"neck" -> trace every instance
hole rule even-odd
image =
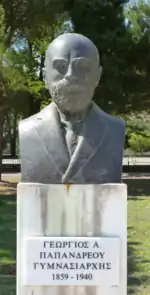
[[[66,112],[63,111],[63,113],[57,106],[58,111],[60,115],[63,120],[71,123],[79,123],[83,121],[84,121],[84,120],[90,111],[92,107],[92,102],[88,107],[81,111],[76,113]]]

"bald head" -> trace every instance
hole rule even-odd
[[[94,65],[98,67],[99,65],[99,53],[96,47],[92,41],[86,37],[82,35],[74,33],[67,33],[57,37],[48,47],[47,52],[48,57],[51,58],[55,55],[62,56],[62,55],[66,58],[71,58],[84,57],[90,60]]]
[[[93,42],[86,37],[82,35],[73,33],[69,33],[58,36],[48,47],[46,53],[45,66],[46,82],[52,97],[52,98],[60,109],[62,111],[73,112],[77,112],[81,111],[87,107],[91,103],[94,92],[99,82],[101,74],[101,70],[98,50],[97,49]]]

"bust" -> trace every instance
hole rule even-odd
[[[20,155],[21,157],[21,182],[28,182],[53,184],[57,183],[76,184],[91,184],[112,183],[121,182],[122,165],[125,131],[125,125],[123,121],[102,111],[92,100],[95,89],[99,83],[102,71],[98,50],[91,40],[82,35],[72,33],[69,33],[58,36],[48,47],[45,59],[45,68],[44,72],[46,85],[52,97],[52,103],[37,114],[23,120],[19,124]]]

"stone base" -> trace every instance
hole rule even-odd
[[[17,193],[17,295],[104,295],[127,295],[127,208],[127,189],[125,184],[82,185],[51,185],[19,183]],[[52,286],[27,286],[23,285],[23,240],[28,237],[35,237],[38,236],[47,236],[54,237],[67,236],[71,237],[75,236],[112,237],[119,237],[121,242],[120,267],[120,282],[119,286],[106,286],[102,285],[98,286]]]

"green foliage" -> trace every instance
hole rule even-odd
[[[128,9],[123,5],[128,1],[120,1],[86,0],[75,0],[73,5],[70,4],[70,13],[74,27],[76,32],[84,34],[95,42],[99,50],[101,58],[101,62],[103,67],[103,74],[99,86],[96,91],[94,99],[98,104],[100,106],[107,111],[119,113],[128,113],[132,111],[137,111],[145,110],[149,107],[150,99],[150,89],[149,85],[150,69],[150,60],[149,23],[148,25],[149,18],[150,2],[146,5],[144,0],[139,2],[138,7],[134,6],[132,9]],[[125,18],[129,18],[129,24],[125,26]]]
[[[14,64],[13,64],[11,58],[10,60],[10,55],[9,51],[3,51],[2,54],[2,61],[3,61],[0,72],[0,94],[1,92],[0,99],[0,111],[4,112],[3,111],[3,106],[6,113],[6,111],[7,111],[14,105],[15,101],[18,102],[18,98],[16,101],[17,96],[16,94],[23,91],[27,92],[27,88],[26,88],[23,74],[18,67]]]
[[[146,112],[142,112],[139,114],[131,114],[130,116],[126,116],[124,119],[126,120],[126,137],[125,148],[129,150],[131,150],[138,153],[138,152],[142,153],[146,152],[150,152],[150,114],[149,116]]]
[[[38,95],[39,93],[39,92],[44,85],[43,82],[38,80],[39,79],[35,80],[31,80],[30,77],[27,79],[28,87],[32,93],[34,93]]]
[[[38,1],[22,0],[21,2],[17,0],[10,1],[4,0],[0,0],[0,16],[0,112],[8,110],[12,108],[24,117],[34,114],[49,103],[51,99],[44,85],[43,78],[43,69],[44,65],[45,51],[49,43],[58,35],[64,32],[73,31],[83,34],[90,38],[98,47],[103,68],[102,78],[98,87],[95,93],[94,99],[99,106],[105,110],[115,115],[122,113],[126,120],[126,148],[139,151],[147,151],[149,148],[150,126],[150,120],[146,113],[141,112],[149,108],[150,100],[150,89],[149,85],[150,77],[150,3],[140,0],[131,8],[124,5],[129,1],[121,0],[111,0],[107,1],[99,0],[68,0],[56,1],[50,0]],[[125,25],[125,18],[128,18],[128,25]]]
[[[41,105],[41,109],[49,105],[51,101],[51,98],[47,98],[46,96],[46,99],[43,99]]]
[[[128,133],[132,131],[133,132],[138,133],[145,136],[150,136],[150,116],[149,114],[145,112],[140,112],[142,113],[134,113],[129,116],[125,117],[127,118],[126,128],[128,132]]]
[[[0,4],[0,44],[3,43],[4,29],[4,10],[2,6]]]
[[[6,43],[9,44],[12,37],[19,40],[24,37],[31,41],[35,39],[41,39],[43,34],[42,28],[46,26],[46,27],[53,26],[62,13],[64,15],[65,8],[67,0],[58,1],[50,0],[42,0],[44,1],[38,0],[34,1],[28,0],[20,0],[22,1],[16,0],[11,1],[5,0],[0,0],[0,4],[2,4],[4,8],[6,16],[5,18],[6,26],[5,32],[6,36]]]
[[[123,7],[122,5],[127,1],[110,1],[94,0],[96,1],[88,0],[81,1],[79,0],[75,0],[74,5],[70,9],[70,13],[74,27],[75,31],[83,34],[90,38],[96,45],[98,47],[101,58],[101,62],[103,67],[103,74],[99,86],[96,91],[94,99],[103,109],[111,112],[116,111],[117,113],[124,112],[127,101],[127,96],[123,89],[123,74],[126,68],[126,51],[128,50],[130,39],[127,35],[126,29],[124,25]]]
[[[11,27],[12,33],[11,39],[7,40],[4,39],[4,34],[5,30],[2,31],[3,35],[1,38],[3,41],[4,47],[1,46],[1,59],[3,62],[1,69],[1,83],[0,108],[3,109],[1,105],[5,105],[5,110],[13,107],[19,112],[25,113],[23,116],[27,116],[39,111],[41,103],[46,100],[49,96],[44,88],[43,75],[42,71],[44,66],[44,60],[45,50],[54,37],[61,28],[65,15],[58,15],[58,11],[53,17],[57,20],[53,23],[51,18],[48,22],[45,14],[40,15],[40,22],[36,17],[32,21],[29,14],[27,19],[22,22],[18,23],[21,11],[17,10],[18,14],[14,20],[14,28],[11,23],[14,16],[12,16],[12,19],[8,19],[8,12],[5,5],[9,3],[7,2],[3,1],[6,17],[0,18],[6,21],[5,22],[4,26],[0,25],[5,28]],[[26,0],[22,4],[23,10],[28,9],[25,6]],[[48,1],[50,6],[52,1]],[[28,26],[29,21],[32,25]],[[15,9],[19,9],[16,5]],[[33,26],[34,20],[35,22],[35,26]],[[11,8],[12,3],[9,4]],[[2,11],[4,13],[3,8]]]
[[[6,110],[7,101],[6,101],[8,96],[9,90],[11,86],[14,87],[15,81],[15,75],[13,67],[11,72],[9,65],[9,64],[7,60],[7,52],[5,51],[4,36],[4,30],[5,26],[4,21],[4,11],[1,5],[0,6],[0,24],[1,28],[0,33],[0,111]]]
[[[5,42],[11,56],[11,65],[24,78],[25,96],[29,90],[29,98],[27,102],[31,100],[36,101],[36,98],[41,101],[46,98],[43,94],[43,78],[42,71],[44,64],[44,59],[45,51],[48,45],[56,36],[65,31],[70,31],[74,30],[85,35],[93,40],[99,49],[103,71],[102,79],[95,93],[94,99],[100,107],[109,112],[121,113],[127,113],[131,111],[140,111],[147,108],[150,102],[150,98],[149,76],[150,72],[149,63],[149,36],[148,31],[150,5],[140,0],[138,4],[131,9],[125,8],[124,4],[129,1],[117,1],[111,0],[107,1],[99,0],[76,0],[72,1],[68,0],[59,1],[45,0],[41,2],[40,0],[35,1],[24,0],[21,2],[17,0],[10,1],[0,0],[3,5],[5,12]],[[129,18],[129,24],[125,27],[125,18]],[[71,17],[72,25],[68,21]],[[9,48],[12,42],[13,47]]]
[[[143,0],[139,0],[136,5],[133,6],[132,9],[127,9],[125,12],[125,16],[129,19],[128,31],[132,37],[132,49],[131,47],[128,61],[130,62],[132,68],[132,72],[128,74],[128,80],[130,83],[130,91],[132,91],[131,107],[133,111],[135,109],[140,111],[144,109],[145,110],[149,108],[150,98],[150,89],[149,85],[150,69],[150,38],[149,32],[150,28],[150,3]]]
[[[3,105],[5,105],[5,110],[14,107],[18,112],[23,112],[27,115],[30,115],[39,110],[42,100],[46,101],[47,92],[44,88],[44,86],[42,70],[44,66],[44,59],[45,51],[49,43],[53,40],[56,35],[62,31],[64,27],[63,23],[67,16],[64,11],[66,0],[62,1],[45,0],[41,2],[40,0],[34,1],[26,0],[20,1],[16,0],[10,1],[4,0],[0,0],[0,40],[3,44],[0,43],[0,49],[1,59],[3,62],[0,72],[0,111],[4,110]]]
[[[140,134],[132,133],[129,139],[129,145],[132,150],[137,153],[149,152],[150,150],[150,137],[145,137]]]

